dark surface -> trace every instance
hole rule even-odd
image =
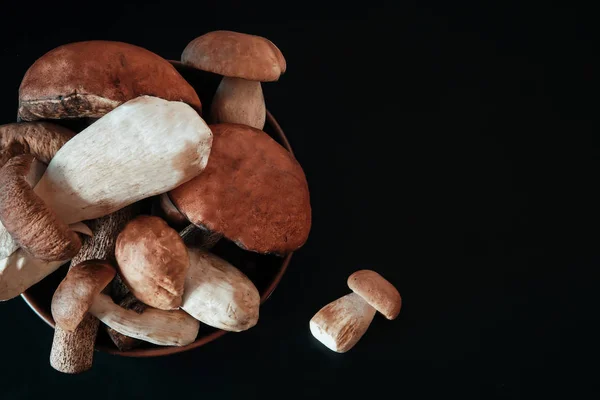
[[[513,3],[402,2],[396,9],[368,2],[357,8],[314,5],[263,7],[241,1],[191,9],[168,1],[161,6],[89,4],[90,12],[62,2],[36,8],[27,3],[2,4],[0,45],[3,73],[0,83],[2,122],[12,122],[16,116],[18,83],[29,65],[47,50],[66,42],[88,39],[122,40],[148,48],[167,58],[177,58],[189,40],[211,29],[230,29],[267,36],[283,50],[289,69],[279,82],[263,85],[268,106],[283,127],[308,177],[315,221],[308,244],[296,254],[278,289],[261,309],[260,324],[245,333],[229,335],[189,353],[154,359],[128,359],[97,353],[93,370],[81,376],[63,376],[47,364],[53,332],[18,299],[0,305],[2,354],[0,389],[1,399],[42,399],[52,396],[81,399],[317,397],[328,398],[462,398],[598,398],[598,284],[600,201],[596,188],[600,145],[597,121],[597,50],[591,38],[594,14],[577,6]],[[311,337],[307,322],[321,306],[347,293],[346,277],[359,268],[373,268],[397,285],[405,301],[399,319],[390,322],[377,315],[365,337],[346,355],[333,354]]]

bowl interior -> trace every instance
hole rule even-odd
[[[266,301],[281,279],[291,258],[291,253],[285,257],[280,257],[272,255],[262,255],[242,250],[230,241],[222,239],[211,251],[228,261],[247,275],[253,282],[261,295],[261,304]],[[99,331],[95,349],[113,354],[135,357],[150,357],[177,353],[201,346],[221,336],[227,332],[201,324],[199,334],[195,342],[183,347],[159,346],[144,342],[140,347],[127,351],[121,351],[114,345],[103,327]],[[69,270],[67,264],[57,271],[26,291],[22,296],[25,301],[40,318],[54,328],[54,323],[50,310],[51,299],[55,289]],[[210,108],[210,102],[222,77],[214,74],[194,69],[175,61],[170,61],[177,69],[196,90],[202,102],[203,114],[207,115]],[[264,131],[280,144],[293,154],[288,141],[283,131],[273,116],[267,110],[267,117]],[[142,211],[149,213],[152,199],[147,199],[142,205]]]

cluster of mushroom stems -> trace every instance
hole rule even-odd
[[[263,131],[266,110],[260,82],[275,81],[285,72],[285,60],[276,45],[262,37],[219,30],[195,39],[183,50],[182,61],[187,66],[223,77],[205,123],[200,97],[172,64],[146,49],[120,42],[95,41],[72,43],[56,48],[38,59],[27,71],[19,89],[19,122],[0,126],[0,302],[14,298],[70,261],[70,268],[52,297],[51,310],[56,326],[50,358],[51,365],[60,372],[79,373],[91,368],[99,321],[105,324],[112,340],[122,350],[132,349],[143,341],[163,346],[184,346],[195,341],[201,324],[237,333],[257,325],[261,295],[252,281],[239,269],[209,250],[221,237],[229,240],[245,251],[283,256],[297,250],[306,242],[311,226],[310,198],[304,172],[294,156]],[[77,133],[56,122],[86,121],[86,128]],[[153,215],[140,214],[139,205],[149,200],[153,205]]]

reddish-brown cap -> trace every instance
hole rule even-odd
[[[225,236],[244,249],[260,253],[286,254],[300,248],[307,239],[311,226],[311,210],[308,186],[303,170],[293,156],[263,131],[240,124],[216,124],[210,126],[214,136],[212,149],[206,169],[200,175],[169,192],[170,197],[176,207],[194,224]]]
[[[189,257],[186,246],[178,233],[159,217],[142,215],[130,221],[119,235],[116,242],[115,254],[118,264],[121,278],[137,299],[148,305],[159,309],[168,310],[177,309],[181,305],[186,275],[189,267]]]
[[[96,297],[112,280],[115,276],[116,272],[112,265],[106,261],[100,260],[87,260],[71,268],[66,276],[57,288],[53,296],[51,306],[51,312],[56,324],[61,328],[67,331],[71,331],[75,330],[91,307]]]
[[[19,90],[19,117],[24,120],[100,117],[125,102],[142,95],[149,95],[172,101],[183,101],[200,112],[201,106],[199,98],[195,91],[167,60],[146,49],[126,43],[107,41],[88,41],[67,44],[56,48],[45,54],[34,63],[25,74]]]
[[[258,36],[229,31],[213,31],[199,37],[190,42],[184,50],[181,59],[183,63],[202,70],[229,77],[234,77],[257,81],[277,81],[286,69],[286,61],[280,50],[268,39]]]
[[[28,153],[11,158],[0,170],[0,220],[15,241],[35,258],[51,261],[68,260],[74,256],[81,248],[81,241],[78,235],[59,219],[56,215],[33,190],[26,178],[35,162],[34,157]]]
[[[348,285],[351,290],[359,295],[368,303],[388,319],[393,321],[398,315],[401,308],[401,297],[397,289],[388,281],[375,271],[369,270],[360,270],[353,273],[348,279]]]

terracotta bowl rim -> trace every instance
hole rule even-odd
[[[179,347],[175,346],[156,347],[140,349],[134,349],[127,351],[121,351],[116,348],[103,345],[97,345],[96,350],[110,354],[127,357],[153,357],[171,355],[191,350],[197,348],[215,340],[228,332],[221,330],[216,330],[208,335],[199,337],[196,341],[188,345]],[[268,299],[280,282],[287,269],[293,254],[293,252],[283,257],[281,266],[277,274],[263,293],[261,293],[261,305]],[[51,314],[40,307],[35,299],[28,292],[30,291],[25,291],[21,296],[25,302],[34,312],[40,318],[47,324],[54,329],[54,321]],[[270,125],[275,134],[285,148],[294,156],[294,153],[288,140],[280,125],[271,113],[267,109],[266,114],[266,124]]]

